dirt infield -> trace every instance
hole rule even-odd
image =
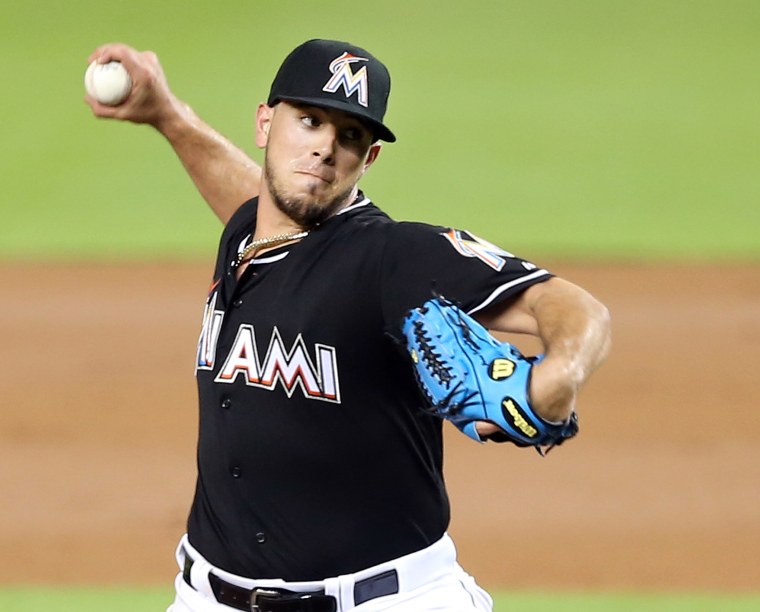
[[[534,452],[493,445],[479,446],[448,428],[446,470],[454,511],[452,529],[463,565],[485,585],[518,588],[617,588],[719,590],[757,590],[760,583],[760,446],[757,442],[760,399],[760,266],[579,266],[559,264],[552,269],[589,289],[612,309],[614,328],[614,354],[581,396],[581,436],[541,460]],[[0,508],[0,576],[3,583],[171,583],[174,572],[172,553],[183,526],[194,483],[194,449],[197,419],[192,359],[211,267],[207,265],[115,266],[0,267],[5,306],[0,313],[0,334],[6,344],[0,372],[0,482],[4,500]]]

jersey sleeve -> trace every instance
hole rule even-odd
[[[398,337],[402,320],[408,310],[420,306],[434,295],[439,294],[456,303],[470,314],[517,295],[535,283],[542,282],[552,277],[550,272],[466,231],[417,223],[395,223],[389,229],[382,261],[382,289],[383,313],[388,333]]]

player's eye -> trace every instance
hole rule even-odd
[[[343,130],[343,137],[347,140],[353,142],[359,141],[363,138],[364,132],[359,128],[352,128],[354,127]]]
[[[341,140],[346,143],[354,145],[361,145],[365,143],[365,141],[372,139],[372,135],[369,129],[362,124],[346,125],[340,132]]]
[[[313,115],[303,115],[300,120],[306,125],[313,128],[319,127],[321,124],[319,118]]]

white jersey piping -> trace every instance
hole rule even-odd
[[[472,314],[486,307],[495,301],[498,296],[510,289],[523,283],[531,281],[541,277],[549,275],[548,271],[543,269],[539,269],[528,275],[511,281],[502,285],[492,292],[485,300],[468,311],[467,314]]]

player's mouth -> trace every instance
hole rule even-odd
[[[325,183],[331,183],[334,179],[334,174],[331,172],[327,172],[316,169],[303,169],[295,171],[296,173],[316,178]]]

